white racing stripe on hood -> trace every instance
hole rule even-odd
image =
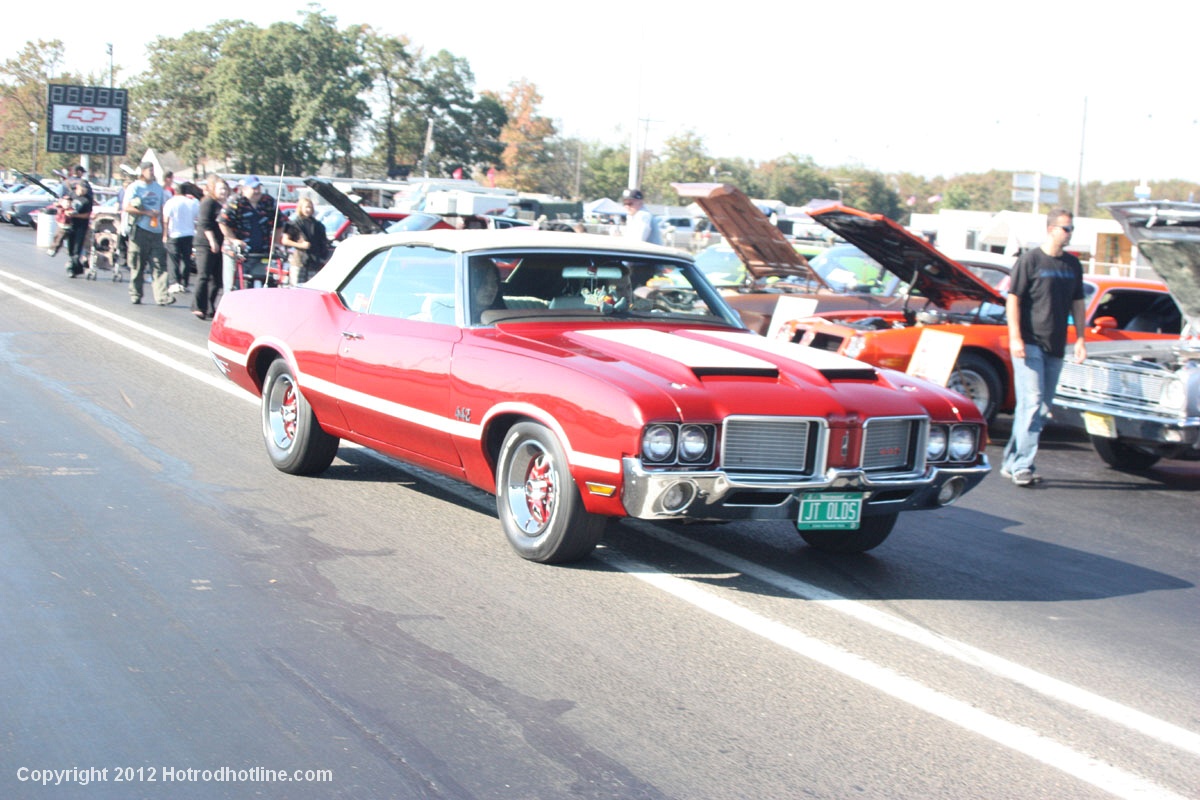
[[[871,365],[833,352],[776,339],[769,339],[762,336],[728,332],[698,330],[691,332],[703,337],[724,341],[751,348],[799,362],[818,371],[831,370],[874,369]]]
[[[775,370],[775,365],[754,357],[734,351],[720,344],[701,342],[661,331],[646,329],[621,329],[608,331],[593,330],[575,332],[580,336],[592,337],[642,350],[658,357],[675,361],[695,370]]]

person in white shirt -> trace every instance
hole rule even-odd
[[[188,291],[190,274],[195,271],[193,259],[193,246],[200,200],[195,196],[202,193],[193,183],[185,182],[179,186],[177,193],[169,198],[164,205],[163,214],[164,221],[163,240],[166,247],[172,283],[168,291],[175,294]]]
[[[623,231],[625,237],[654,244],[663,244],[657,218],[645,207],[643,192],[639,189],[625,189],[622,195],[622,203],[626,211],[626,221]]]

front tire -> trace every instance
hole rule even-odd
[[[569,471],[566,456],[555,436],[542,425],[530,422],[515,424],[505,438],[500,450],[498,461],[496,499],[501,526],[513,549],[523,558],[540,563],[557,564],[580,560],[591,553],[602,537],[606,518],[585,511],[577,486]]]
[[[1099,436],[1090,436],[1090,440],[1094,449],[1103,461],[1113,468],[1124,471],[1138,472],[1147,470],[1160,460],[1159,456],[1140,450],[1117,439],[1112,439]]]
[[[890,534],[898,518],[898,514],[894,514],[866,517],[862,519],[858,530],[798,530],[801,537],[809,546],[822,551],[841,554],[866,552],[882,544]]]
[[[281,471],[296,475],[315,475],[330,467],[338,449],[339,439],[323,430],[299,388],[291,368],[281,357],[271,364],[264,380],[261,408],[263,434],[268,456],[275,467]]]
[[[986,421],[990,422],[996,414],[1003,399],[1003,383],[995,368],[985,358],[969,352],[960,355],[949,381],[947,387],[964,395],[973,401]]]

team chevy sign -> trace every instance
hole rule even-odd
[[[127,113],[127,92],[123,89],[56,84],[49,84],[48,89],[46,151],[106,155],[124,155],[126,151]]]

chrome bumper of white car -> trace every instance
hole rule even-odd
[[[1055,420],[1069,426],[1083,429],[1094,435],[1123,439],[1129,442],[1147,445],[1162,445],[1170,451],[1200,449],[1200,417],[1169,416],[1122,408],[1070,398],[1056,397],[1054,402],[1055,410]],[[1085,413],[1094,417],[1090,427]]]
[[[822,478],[799,481],[760,479],[733,479],[722,471],[646,471],[636,458],[623,459],[624,486],[623,503],[628,516],[643,519],[686,518],[700,520],[771,519],[795,519],[803,495],[811,493],[863,492],[863,516],[881,515],[911,510],[937,508],[951,504],[981,481],[991,470],[986,456],[980,456],[980,463],[968,466],[930,467],[918,476],[872,476],[860,470],[829,469]]]

